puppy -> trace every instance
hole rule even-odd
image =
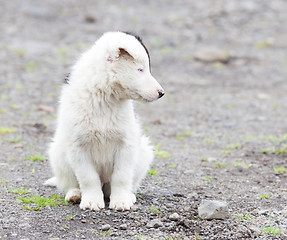
[[[109,208],[119,210],[129,210],[136,201],[135,193],[146,173],[153,159],[153,152],[147,137],[141,135],[141,128],[134,112],[132,100],[150,102],[161,98],[164,94],[164,90],[150,73],[150,61],[148,51],[138,36],[122,32],[107,32],[87,51],[83,54],[73,67],[66,84],[63,87],[60,99],[58,114],[57,128],[48,152],[50,163],[55,176],[46,181],[45,185],[56,186],[66,192],[66,201],[75,202],[80,202],[80,209],[100,210],[105,207],[104,196],[110,198]]]

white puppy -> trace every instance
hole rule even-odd
[[[67,83],[63,87],[59,106],[57,127],[54,138],[49,150],[49,158],[55,177],[46,181],[45,185],[56,186],[65,191],[67,201],[77,202],[81,200],[80,205],[81,209],[99,210],[105,207],[104,202],[104,195],[111,198],[109,208],[119,210],[129,210],[136,200],[135,193],[141,181],[145,175],[153,158],[153,153],[147,138],[141,134],[141,130],[133,109],[132,100],[141,100],[147,102],[153,101],[165,95],[163,89],[150,73],[149,55],[140,38],[129,33],[119,32],[108,32],[103,35],[88,51],[84,53],[73,67]]]

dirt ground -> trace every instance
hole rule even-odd
[[[0,239],[287,239],[287,69],[287,0],[256,0],[154,1],[126,0],[96,1],[90,0],[8,1],[0,0],[0,32],[1,36],[0,63]],[[51,200],[52,194],[64,195],[59,190],[43,186],[43,182],[51,176],[46,150],[54,131],[58,98],[64,76],[80,54],[105,32],[112,30],[133,31],[142,36],[150,52],[152,73],[164,88],[167,94],[158,101],[149,104],[137,103],[136,108],[141,118],[144,130],[155,146],[157,156],[137,196],[138,202],[131,211],[119,212],[106,209],[99,212],[83,211],[76,205],[67,205],[59,199],[58,206],[45,206],[44,198],[42,207],[34,203],[22,203],[31,196],[41,196]],[[201,220],[198,215],[198,207],[202,199],[222,200],[228,202],[230,217],[224,220]],[[194,59],[195,54],[204,54],[208,58],[212,57],[212,51],[203,51],[212,48],[224,53],[224,61],[217,55],[209,61]],[[169,219],[172,213],[178,213],[177,219]]]

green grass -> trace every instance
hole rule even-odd
[[[262,227],[261,229],[262,231],[269,235],[273,235],[274,236],[279,235],[283,232],[282,231],[281,229],[277,227],[270,226],[268,227],[264,227],[266,228]]]
[[[161,158],[170,158],[170,154],[166,151],[163,151],[161,150],[159,145],[155,145],[154,148],[155,152],[154,153],[156,157]]]
[[[174,169],[172,168],[177,168],[177,165],[175,164],[173,165],[168,165],[168,168]]]
[[[241,147],[242,145],[239,143],[234,144],[228,145],[228,149],[236,149]]]
[[[193,131],[185,130],[184,130],[183,134],[177,135],[176,134],[176,139],[181,140],[182,140],[186,137],[192,136],[194,133]]]
[[[75,220],[76,215],[73,215],[72,213],[66,217],[66,221],[73,220]]]
[[[232,152],[229,150],[222,150],[221,153],[224,154],[230,154]]]
[[[286,155],[287,153],[287,148],[282,148],[284,149],[280,148],[282,149],[276,149],[275,148],[274,153],[277,153],[281,155]]]
[[[218,168],[223,168],[228,166],[228,164],[227,163],[223,163],[215,162],[217,163],[213,163],[213,167]]]
[[[245,134],[244,139],[249,140],[253,140],[257,138],[257,137],[250,135],[246,135]]]
[[[95,235],[98,236],[106,237],[110,235],[112,231],[111,230],[110,228],[109,230],[100,232],[101,233],[95,232]]]
[[[273,170],[274,173],[286,173],[287,171],[287,169],[283,166],[277,166],[279,167],[274,167]]]
[[[260,199],[269,199],[271,197],[270,194],[262,194],[260,197]]]
[[[15,143],[19,143],[21,141],[22,137],[23,136],[19,135],[14,138],[10,139],[3,139],[4,142]]]
[[[247,163],[243,161],[236,161],[233,166],[236,167],[241,167],[247,169],[251,167],[253,165],[251,163]]]
[[[157,214],[158,215],[162,213],[162,211],[158,208],[157,208],[152,204],[149,208],[148,210],[153,213]]]
[[[148,170],[147,174],[151,175],[149,176],[154,176],[158,174],[156,169],[152,169]]]
[[[269,141],[274,142],[278,143],[276,142],[281,142],[285,140],[287,140],[287,135],[281,136],[283,137],[278,137],[270,135],[266,136],[262,136],[261,138],[265,140],[271,140]]]
[[[205,140],[206,143],[211,143],[216,141],[216,139],[210,138],[206,139]]]
[[[272,150],[268,149],[265,149],[260,152],[264,154],[272,153]]]
[[[51,207],[63,205],[70,205],[70,203],[69,203],[64,200],[64,196],[56,194],[53,195],[49,197],[42,197],[38,195],[33,195],[25,197],[22,196],[18,198],[22,203],[28,204],[30,205],[25,205],[22,207],[28,210],[32,210],[36,211],[40,210],[44,207],[49,206]]]
[[[20,49],[16,48],[11,50],[13,54],[17,55],[21,57],[22,57],[26,54],[26,50],[24,49]]]
[[[213,181],[213,177],[210,177],[206,176],[208,177],[203,177],[202,180],[204,181],[208,181],[209,182]]]
[[[253,218],[252,217],[246,214],[238,214],[234,216],[236,217],[235,218],[241,221],[249,221]]]
[[[23,187],[19,189],[8,189],[9,192],[15,194],[22,195],[28,193],[32,192],[31,191],[30,189],[27,189]]]
[[[264,49],[269,48],[273,46],[273,41],[272,41],[269,39],[268,39],[264,41],[260,41],[255,43],[255,47],[258,49]]]
[[[261,151],[263,154],[274,153],[272,154],[286,155],[287,153],[287,147],[285,146],[282,148],[276,149],[270,150],[272,149],[265,149]]]
[[[34,154],[30,156],[28,156],[24,159],[27,161],[34,161],[32,162],[39,161],[44,161],[46,159],[45,156],[38,154]]]
[[[26,64],[25,69],[26,72],[31,72],[36,70],[36,63],[34,61],[30,61]]]
[[[3,134],[12,133],[16,131],[14,128],[8,128],[0,126],[0,134]]]
[[[5,179],[3,179],[0,181],[4,184],[9,183],[9,181]]]

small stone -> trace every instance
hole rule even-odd
[[[178,221],[180,218],[179,214],[175,213],[171,214],[168,218],[170,218],[168,219],[174,221]]]
[[[261,232],[262,232],[260,228],[255,226],[250,226],[249,228],[251,232],[257,236],[261,234]]]
[[[127,224],[121,224],[120,227],[121,230],[126,230],[127,228]]]
[[[195,60],[198,60],[204,62],[218,62],[227,63],[229,60],[229,56],[227,52],[223,50],[215,48],[209,48],[205,47],[207,48],[200,49],[195,52],[193,56]]]
[[[198,209],[198,213],[200,218],[203,219],[225,219],[229,217],[228,209],[228,205],[227,203],[223,201],[211,200],[202,200]]]
[[[158,228],[163,226],[163,223],[158,219],[153,219],[155,220],[151,220],[151,221],[147,223],[146,227],[149,228]]]
[[[112,227],[108,224],[104,224],[106,225],[102,225],[101,230],[103,231],[107,231]]]
[[[82,219],[81,221],[82,223],[86,223],[87,222],[86,219]]]
[[[22,229],[26,229],[31,227],[30,224],[26,223],[21,223],[23,224],[19,224],[19,228]]]

